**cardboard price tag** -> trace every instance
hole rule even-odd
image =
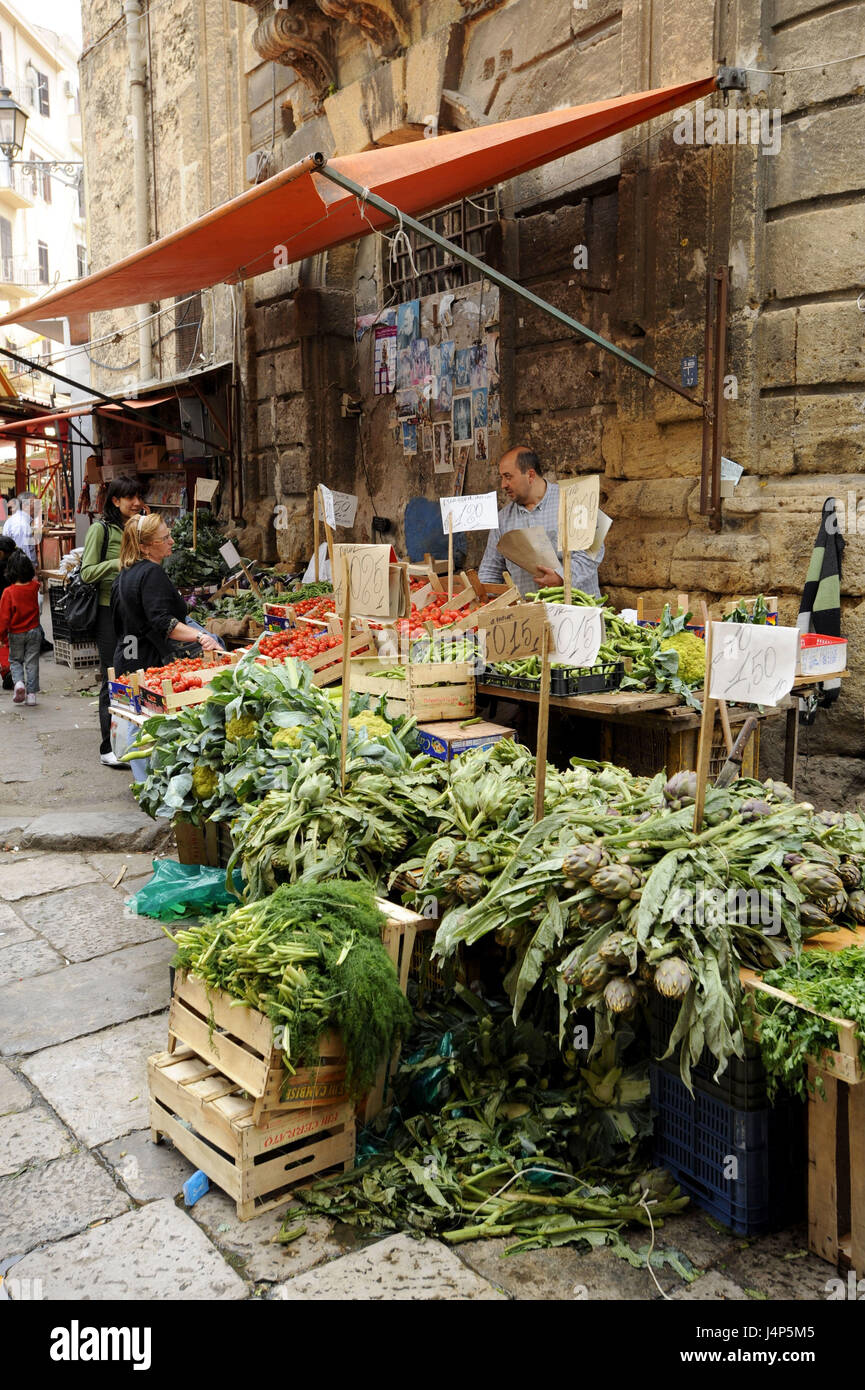
[[[494,529],[498,524],[498,515],[497,494],[493,492],[482,494],[440,498],[443,531],[446,535],[449,530],[449,517],[452,517],[452,527],[453,533],[469,531]]]
[[[358,500],[357,496],[336,491],[327,488],[323,485],[319,485],[318,491],[320,496],[319,507],[319,513],[331,528],[337,527],[350,528],[354,525],[358,506]]]
[[[791,690],[794,681],[799,642],[799,631],[795,628],[714,622],[712,626],[712,652],[709,693],[713,699],[773,706]]]
[[[552,635],[551,659],[576,667],[589,667],[595,664],[605,632],[601,609],[583,606],[549,604],[544,606]]]
[[[226,564],[229,570],[232,570],[241,564],[241,558],[236,548],[233,543],[229,541],[219,548],[219,552]]]
[[[558,542],[560,549],[583,550],[590,546],[594,540],[598,521],[600,475],[593,475],[565,484],[559,483]]]
[[[546,623],[545,606],[540,604],[521,604],[496,612],[478,613],[478,626],[485,632],[486,660],[490,663],[513,660],[541,654]]]
[[[203,478],[198,478],[195,483],[194,500],[198,502],[210,503],[218,490],[220,485],[218,480]]]
[[[359,545],[334,545],[335,558],[334,583],[336,608],[341,611],[344,601],[344,578],[343,559],[347,558],[352,612],[366,616],[386,618],[390,616],[390,563],[393,549],[388,545]]]

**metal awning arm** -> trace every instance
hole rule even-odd
[[[350,192],[400,225],[409,227],[422,237],[445,250],[453,257],[473,267],[480,275],[530,303],[562,324],[649,378],[675,392],[703,411],[704,404],[701,398],[678,385],[662,373],[638,359],[551,304],[407,214],[369,190],[363,188],[340,172],[329,167],[324,155],[315,155],[315,173]]]

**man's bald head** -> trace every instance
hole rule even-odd
[[[516,446],[503,454],[499,462],[499,471],[502,490],[509,499],[523,505],[535,496],[542,478],[540,461],[534,451],[524,446]]]

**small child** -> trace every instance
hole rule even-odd
[[[35,706],[39,685],[39,659],[41,644],[41,633],[39,611],[40,584],[36,577],[33,564],[23,551],[17,550],[9,558],[6,565],[6,576],[8,584],[0,598],[0,646],[8,639],[10,667],[14,683],[13,703]]]

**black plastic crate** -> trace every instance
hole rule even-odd
[[[71,643],[73,639],[66,614],[66,607],[68,599],[67,589],[63,585],[53,584],[48,587],[49,604],[51,616],[52,638]]]
[[[520,677],[504,675],[487,666],[482,677],[483,683],[494,685],[504,688],[540,692],[540,678]]]
[[[703,1209],[737,1234],[752,1235],[797,1222],[805,1214],[807,1157],[804,1102],[794,1097],[785,1097],[772,1108],[744,1111],[698,1089],[692,1096],[679,1078],[653,1063],[650,1069],[652,1106],[654,1117],[654,1162],[671,1172],[682,1189]]]
[[[625,674],[624,663],[613,663],[609,664],[599,664],[584,674],[576,675],[564,671],[551,673],[555,676],[566,677],[567,689],[560,691],[555,689],[555,680],[553,693],[573,696],[606,692],[618,689]]]
[[[767,1078],[759,1047],[756,1043],[745,1040],[745,1058],[732,1057],[717,1081],[714,1077],[718,1062],[708,1048],[704,1048],[697,1062],[691,1065],[692,1086],[746,1112],[768,1108]],[[679,999],[668,999],[654,992],[651,1004],[651,1039],[653,1060],[668,1073],[680,1077],[680,1045],[669,1059],[660,1060],[666,1051],[681,1005]]]

